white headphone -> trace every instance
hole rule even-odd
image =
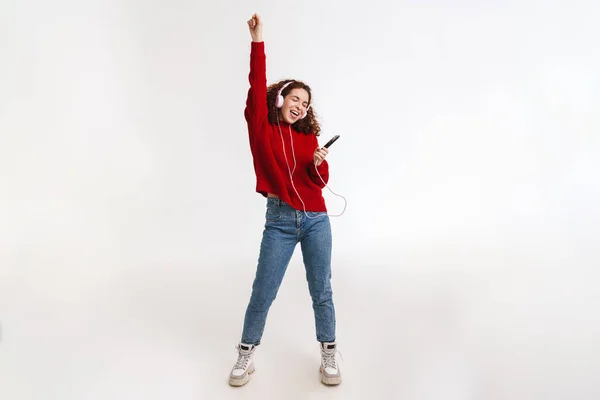
[[[296,81],[291,81],[286,83],[282,86],[278,92],[276,97],[275,104],[276,108],[281,109],[284,103],[284,98],[282,95],[283,90],[289,85],[295,82]],[[305,118],[307,115],[308,111],[310,108],[310,104],[309,104],[306,109],[304,113],[300,118],[301,119]]]

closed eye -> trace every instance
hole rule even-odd
[[[296,96],[294,96],[293,95],[292,100],[296,102],[300,101],[300,98]],[[307,102],[303,102],[302,104],[305,108],[308,107],[308,103]]]

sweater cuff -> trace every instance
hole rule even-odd
[[[327,171],[327,169],[328,167],[326,159],[325,161],[324,159],[318,167],[313,162],[309,165],[311,165],[311,171],[316,175],[314,176],[318,176],[316,171],[319,170],[317,171],[321,174]]]

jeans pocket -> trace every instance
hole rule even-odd
[[[308,217],[308,218],[316,220],[317,219],[319,219],[327,217],[327,213],[325,212],[315,212],[307,211],[306,213]]]
[[[281,211],[277,208],[279,207],[267,207],[265,218],[267,222],[273,222],[278,221],[281,217]]]

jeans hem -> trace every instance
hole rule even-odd
[[[335,337],[333,340],[324,340],[318,339],[316,340],[320,343],[335,343],[336,341]]]

